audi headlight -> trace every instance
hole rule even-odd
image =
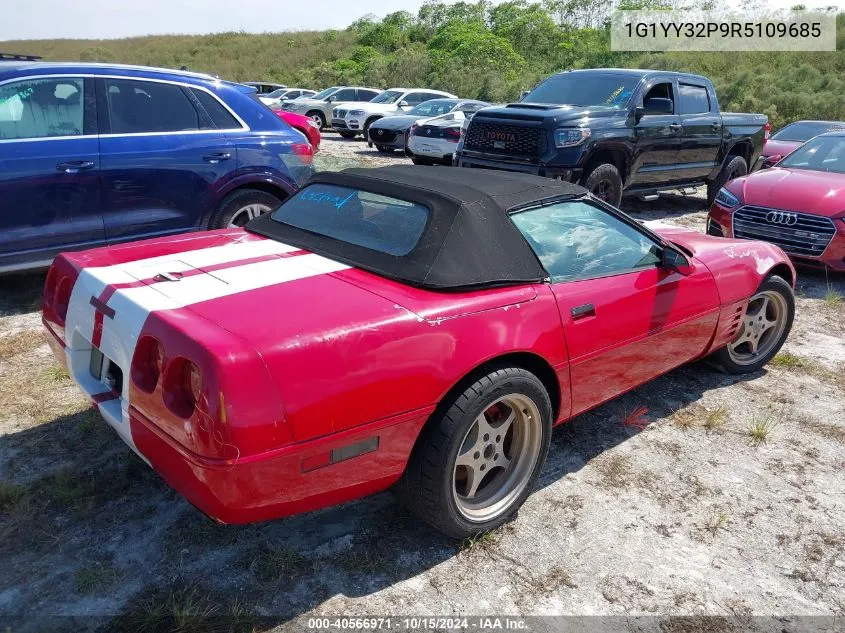
[[[731,208],[739,204],[739,199],[733,194],[725,188],[720,188],[720,189],[715,198],[715,202],[721,206],[728,208]]]
[[[364,110],[351,110],[350,112],[349,110],[349,115],[356,116],[360,116],[364,114]]]
[[[591,136],[591,130],[588,128],[562,128],[555,130],[554,134],[555,146],[558,148],[577,146]]]

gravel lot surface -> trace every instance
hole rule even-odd
[[[764,627],[751,616],[845,615],[845,279],[801,270],[798,284],[796,324],[786,346],[768,369],[742,379],[717,373],[702,363],[676,370],[557,429],[539,486],[514,521],[490,535],[458,544],[439,536],[410,518],[389,493],[303,516],[247,527],[222,527],[211,522],[173,492],[119,441],[54,364],[41,335],[37,309],[43,274],[0,278],[0,631],[9,630],[246,631],[296,627],[289,620],[298,616],[402,614],[692,616],[685,631]],[[666,220],[703,230],[706,210],[702,195],[623,204],[637,218]],[[362,143],[326,134],[317,162],[324,169],[406,162],[403,156],[384,156]],[[702,625],[699,616],[726,618]]]

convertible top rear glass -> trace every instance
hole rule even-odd
[[[510,210],[540,203],[587,195],[585,189],[573,184],[525,174],[444,167],[399,166],[317,173],[303,190],[286,201],[277,211],[252,220],[245,229],[414,286],[435,289],[465,289],[537,282],[548,276],[533,250],[508,216]]]

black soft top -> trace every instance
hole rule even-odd
[[[548,276],[532,249],[508,216],[507,211],[551,200],[585,196],[586,190],[574,184],[520,173],[449,167],[393,166],[373,169],[348,169],[338,172],[318,172],[307,184],[321,183],[363,190],[423,205],[429,209],[428,221],[417,244],[407,255],[395,256],[307,231],[273,219],[269,213],[247,224],[248,230],[365,270],[415,286],[437,290],[489,287],[541,281]]]

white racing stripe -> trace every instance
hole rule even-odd
[[[160,273],[186,272],[205,267],[233,262],[231,267],[183,277],[177,281],[160,281],[116,290],[106,304],[115,311],[114,319],[104,318],[100,349],[105,356],[120,367],[124,376],[122,398],[101,403],[100,410],[103,416],[133,450],[140,455],[132,440],[128,418],[128,385],[131,360],[141,331],[150,312],[183,308],[198,303],[349,268],[348,266],[311,253],[237,265],[237,261],[300,250],[295,247],[269,240],[236,243],[135,261],[113,266],[85,268],[81,272],[72,292],[66,326],[68,368],[72,376],[89,397],[108,389],[90,374],[89,367],[96,312],[90,302],[92,297],[98,297],[109,285],[130,283],[153,278]]]

